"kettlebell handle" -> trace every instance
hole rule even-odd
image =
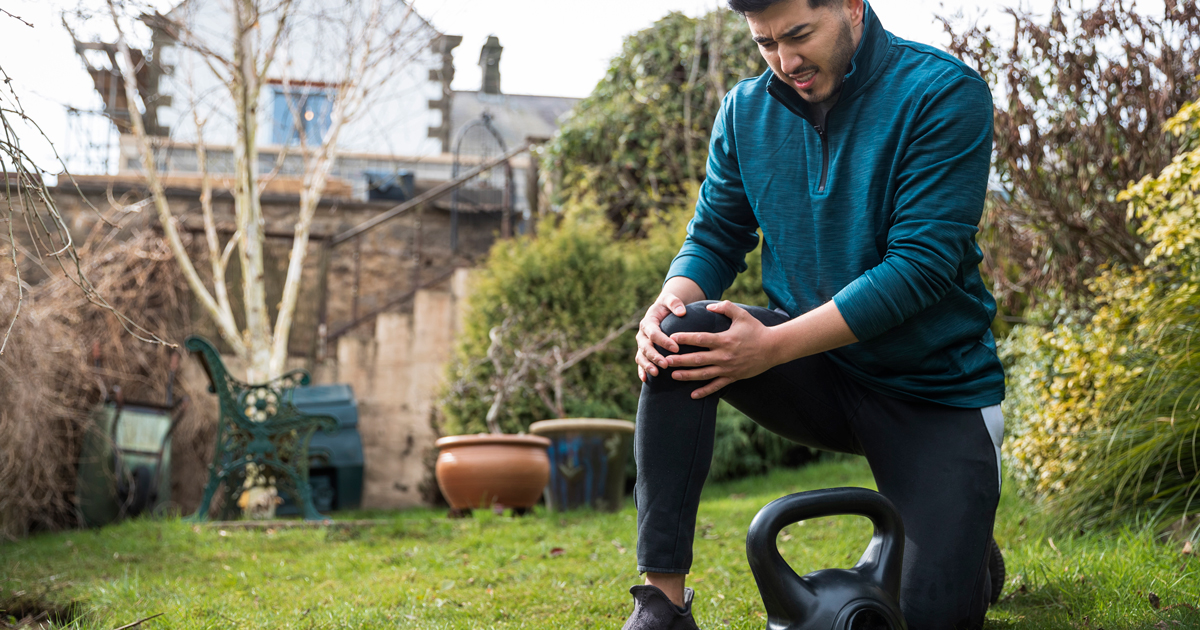
[[[809,519],[844,514],[866,516],[874,524],[874,534],[866,549],[853,569],[873,581],[894,598],[898,600],[903,557],[904,533],[902,521],[894,505],[884,496],[867,488],[847,488],[826,489],[797,493],[777,499],[763,508],[752,521],[747,536],[747,552],[753,573],[768,584],[795,583],[799,578],[779,553],[776,540],[781,530],[788,525]]]

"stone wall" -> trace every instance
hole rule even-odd
[[[349,383],[355,391],[359,412],[359,430],[363,440],[365,465],[363,508],[401,508],[419,505],[424,502],[423,485],[431,483],[428,464],[437,435],[433,423],[436,402],[461,324],[469,288],[470,270],[461,269],[443,286],[418,291],[411,312],[387,313],[377,316],[372,337],[344,337],[338,341],[335,359],[322,364],[315,376],[317,381]]]

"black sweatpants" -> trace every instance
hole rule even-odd
[[[795,442],[824,450],[865,455],[880,491],[896,505],[903,520],[906,540],[900,605],[911,630],[942,630],[979,627],[983,621],[991,586],[987,568],[988,551],[1000,489],[998,450],[1002,425],[998,408],[972,409],[901,400],[874,392],[848,377],[823,353],[777,366],[754,378],[734,382],[715,394],[695,401],[689,396],[702,382],[673,380],[668,369],[644,383],[639,403],[635,447],[638,470],[635,493],[638,516],[638,566],[640,572],[687,573],[692,565],[692,548],[699,498],[711,464],[718,397],[724,399],[762,426]],[[711,302],[689,304],[686,317],[667,316],[662,325],[663,332],[723,332],[731,320],[704,307]],[[768,327],[788,321],[786,314],[757,307],[743,307]],[[700,350],[683,346],[682,353]]]

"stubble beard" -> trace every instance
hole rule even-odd
[[[834,83],[828,92],[822,95],[812,94],[808,95],[792,86],[805,100],[813,104],[822,103],[838,96],[841,90],[852,59],[856,50],[851,26],[848,20],[843,18],[840,22],[839,32],[834,47],[833,54],[830,59],[829,70],[832,74]]]

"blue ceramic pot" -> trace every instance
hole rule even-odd
[[[596,419],[560,419],[532,423],[530,432],[550,439],[551,443],[547,450],[551,465],[550,480],[545,492],[548,510],[559,512],[585,507],[603,511],[618,511],[623,507],[625,483],[625,465],[633,445],[634,423],[622,420]]]

